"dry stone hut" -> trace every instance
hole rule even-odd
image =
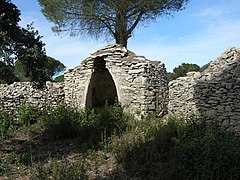
[[[157,112],[159,115],[165,113],[167,105],[168,95],[168,85],[165,66],[159,61],[149,61],[142,56],[138,56],[120,45],[110,45],[94,53],[80,64],[80,65],[66,73],[65,74],[65,85],[64,89],[65,93],[65,102],[70,105],[79,108],[100,108],[104,106],[106,102],[112,104],[117,101],[124,107],[125,111],[137,115],[137,117],[141,118],[145,116],[150,112]]]

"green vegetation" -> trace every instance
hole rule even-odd
[[[2,138],[6,136],[9,131],[10,133],[13,127],[13,119],[8,113],[1,111],[0,112],[0,134]]]
[[[19,79],[15,76],[14,71],[14,67],[10,65],[6,65],[5,63],[0,61],[0,79],[1,77],[0,82],[1,80],[0,85],[2,81],[3,84],[8,83],[6,84],[11,84],[11,83],[19,81]]]
[[[104,1],[98,0],[94,0],[70,1],[72,2],[57,0],[53,1],[49,0],[38,0],[43,9],[42,10],[43,14],[51,21],[55,24],[54,31],[58,32],[69,32],[70,36],[75,36],[82,35],[95,38],[104,37],[110,37],[115,40],[117,44],[121,44],[126,47],[128,39],[131,37],[135,29],[139,24],[144,23],[144,25],[148,24],[150,21],[154,21],[159,17],[166,15],[172,15],[176,12],[183,10],[189,0],[173,0],[169,1],[149,0],[108,0]]]
[[[192,72],[193,71],[198,72],[202,72],[209,66],[211,62],[210,62],[206,64],[201,67],[196,64],[183,63],[177,67],[176,66],[173,70],[173,72],[168,72],[167,77],[168,75],[168,80],[171,81],[177,79],[178,77],[182,77],[186,76],[188,72]]]
[[[32,125],[36,123],[38,118],[40,117],[40,113],[42,113],[38,109],[33,107],[26,103],[25,103],[20,107],[19,114],[19,123],[20,127],[26,127]]]
[[[63,82],[64,80],[64,75],[60,75],[54,78],[55,83],[56,82]]]
[[[106,106],[105,109],[98,113],[93,110],[85,110],[79,111],[73,108],[61,106],[49,111],[41,111],[26,105],[21,108],[22,120],[24,123],[13,124],[10,116],[5,113],[0,113],[2,137],[1,142],[1,148],[0,177],[7,177],[11,179],[22,177],[33,179],[129,179],[135,178],[140,179],[233,179],[239,179],[240,175],[240,138],[229,132],[224,130],[214,123],[208,123],[201,119],[192,119],[188,120],[176,118],[160,119],[149,117],[141,121],[134,120],[134,118],[123,113],[123,110],[118,103],[110,107]],[[9,129],[14,126],[17,126],[14,131]],[[6,136],[7,131],[11,135]]]
[[[36,85],[43,86],[46,81],[50,79],[55,75],[65,70],[65,66],[59,61],[47,56],[44,48],[45,44],[41,40],[42,37],[39,35],[38,31],[33,28],[32,24],[27,25],[27,27],[23,28],[19,26],[20,16],[21,14],[15,4],[8,0],[1,0],[0,3],[0,68],[0,78],[1,82],[5,82],[9,84],[18,81],[29,81],[36,82]]]
[[[27,27],[23,28],[19,26],[20,16],[21,14],[17,7],[9,0],[2,0],[0,3],[0,15],[1,13],[0,20],[0,61],[4,62],[8,67],[13,68],[14,63],[16,60],[20,60],[24,67],[26,74],[32,81],[37,83],[42,86],[46,79],[46,74],[45,70],[46,64],[46,56],[44,46],[46,45],[41,41],[41,37],[38,33],[38,31],[33,28],[31,23]],[[7,82],[4,78],[3,80]]]
[[[52,81],[53,77],[64,71],[65,71],[66,68],[65,65],[60,62],[60,61],[48,56],[47,55],[47,60],[45,69],[46,75],[46,80],[50,81],[51,79]],[[19,60],[17,60],[14,65],[13,67],[14,69],[14,73],[17,78],[22,82],[31,81],[31,79],[30,78],[26,76],[26,71],[25,71],[23,63]]]
[[[205,64],[200,68],[200,72],[202,72],[209,67],[209,66],[212,61],[208,62],[210,63]]]
[[[175,68],[174,68],[172,73],[168,73],[168,78],[170,81],[173,80],[177,79],[178,77],[182,77],[186,76],[187,73],[192,71],[196,71],[196,72],[200,71],[200,67],[197,65],[196,64],[182,63],[182,64]]]

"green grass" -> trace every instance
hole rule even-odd
[[[120,105],[116,104],[111,107],[106,106],[104,111],[97,113],[93,110],[85,110],[81,111],[68,107],[61,106],[49,111],[32,111],[31,107],[27,107],[25,111],[23,111],[24,117],[35,117],[30,122],[25,118],[27,123],[19,124],[15,131],[9,130],[9,133],[14,135],[1,139],[1,151],[5,153],[1,156],[0,169],[1,177],[7,176],[10,180],[19,177],[27,177],[31,179],[102,179],[106,178],[113,179],[184,179],[240,179],[240,141],[238,137],[231,133],[224,130],[214,123],[208,123],[202,119],[195,119],[187,120],[178,118],[158,119],[152,116],[140,121],[136,120],[132,117],[123,113],[123,110]],[[7,122],[11,122],[11,118],[4,114],[2,119]],[[8,132],[9,127],[8,123],[2,127]]]

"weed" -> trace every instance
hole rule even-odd
[[[66,162],[68,161],[52,160],[53,161],[50,160],[47,164],[43,164],[41,163],[34,165],[31,169],[31,179],[37,180],[50,179],[58,180],[67,179],[81,180],[88,179],[86,175],[85,174],[84,163],[80,160],[74,163]]]
[[[7,176],[5,177],[11,176],[11,175],[16,168],[18,169],[23,165],[23,161],[22,159],[17,153],[13,152],[11,153],[6,155],[5,158],[2,159],[0,165],[0,172],[1,176]]]
[[[56,147],[51,149],[44,147],[45,141],[36,143],[32,148],[39,148],[38,145],[43,145],[40,149],[47,150],[43,159],[35,157],[37,151],[31,149],[28,153],[20,151],[14,151],[9,155],[5,154],[0,167],[2,176],[6,176],[12,173],[14,167],[28,165],[32,179],[102,179],[106,178],[115,179],[200,179],[239,179],[240,175],[240,139],[229,132],[225,131],[215,124],[207,122],[202,119],[191,119],[189,120],[171,117],[165,121],[150,116],[140,121],[135,120],[129,116],[125,115],[122,108],[118,103],[114,105],[106,107],[97,113],[93,110],[85,110],[79,111],[73,108],[62,106],[36,116],[37,123],[25,128],[30,129],[41,128],[45,129],[44,133],[52,140]],[[73,144],[67,151],[61,151],[63,156],[59,158],[57,149],[60,144],[62,149],[67,148],[64,144],[66,138],[67,145]],[[35,130],[38,134],[44,132]],[[6,129],[12,125],[5,125]],[[33,141],[42,139],[38,139],[30,139]],[[42,119],[41,124],[38,119]],[[73,145],[77,142],[77,146]]]
[[[106,104],[104,109],[102,111],[99,116],[99,120],[98,125],[101,129],[102,133],[104,130],[107,135],[108,136],[115,133],[120,134],[124,131],[125,131],[129,118],[130,117],[125,114],[124,115],[123,109],[120,104],[116,103],[114,105],[110,106],[109,106]]]
[[[32,125],[36,123],[38,118],[40,117],[41,113],[39,109],[35,108],[32,106],[26,103],[23,103],[20,108],[19,115],[19,123],[20,127],[26,127]]]
[[[224,130],[216,124],[208,123],[202,120],[197,120],[195,119],[187,122],[184,126],[182,126],[179,132],[179,140],[180,142],[177,148],[178,158],[180,171],[183,177],[187,177],[191,179],[238,179],[240,176],[240,142],[239,138],[229,132]]]
[[[66,107],[62,106],[55,109],[51,111],[45,116],[46,128],[46,134],[54,140],[64,139],[69,138],[80,138],[86,141],[91,141],[95,143],[101,139],[101,135],[104,131],[109,137],[115,130],[119,132],[124,130],[125,126],[126,126],[123,111],[119,105],[115,105],[111,107],[106,107],[105,110],[98,114],[93,110],[88,109],[80,111],[70,107]]]
[[[123,167],[126,173],[131,177],[143,179],[225,179],[238,179],[240,176],[240,142],[239,138],[230,133],[225,131],[216,125],[199,119],[185,120],[183,119],[173,118],[164,123],[163,123],[156,119],[148,122],[149,127],[144,123],[135,122],[131,129],[122,136],[112,141],[112,146],[113,150],[117,155],[117,160]]]
[[[69,107],[59,106],[51,111],[47,114],[45,114],[46,132],[46,133],[51,139],[55,140],[71,138],[77,137],[77,136],[79,132],[79,124],[78,120],[80,115],[74,108]]]
[[[4,135],[5,137],[7,133],[9,133],[10,130],[11,132],[14,128],[13,118],[7,113],[3,111],[0,111],[0,134],[3,139]]]

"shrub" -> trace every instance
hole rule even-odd
[[[128,119],[129,118],[128,116],[124,114],[123,109],[120,104],[116,103],[115,104],[111,106],[105,105],[104,109],[100,112],[99,117],[99,122],[98,120],[99,125],[98,126],[103,130],[107,130],[107,134],[110,135],[113,133],[118,133],[118,134],[124,131],[127,125]]]
[[[191,120],[184,125],[179,132],[179,141],[181,142],[177,147],[178,158],[179,164],[179,170],[183,177],[187,177],[191,179],[238,179],[240,176],[240,142],[239,138],[229,132],[226,131],[217,125],[200,120]]]
[[[20,127],[26,127],[32,125],[38,121],[36,120],[40,117],[41,113],[39,109],[35,108],[32,106],[26,103],[25,103],[20,107],[19,116],[19,123]]]
[[[0,84],[7,84],[6,81],[2,80],[0,80]]]
[[[88,109],[80,111],[70,107],[61,106],[49,112],[49,114],[45,116],[46,128],[46,133],[54,140],[70,138],[75,138],[77,137],[83,141],[87,142],[91,140],[92,144],[97,143],[101,139],[102,133],[106,133],[107,137],[108,136],[112,135],[115,131],[122,132],[126,125],[126,118],[120,105],[113,105],[115,106],[107,107],[99,113],[95,113],[94,109]]]
[[[13,119],[9,114],[3,111],[0,111],[0,131],[1,137],[4,137],[8,132],[8,131],[12,130],[14,126]]]
[[[115,147],[115,151],[118,155],[117,157],[118,161],[122,164],[124,169],[130,177],[138,178],[143,179],[175,179],[177,170],[176,165],[175,146],[175,142],[174,140],[177,136],[177,125],[171,122],[166,124],[162,123],[159,119],[154,119],[147,122],[135,122],[135,124],[130,131],[125,136],[127,137],[121,137],[122,141],[118,142],[118,147],[119,148]]]
[[[80,123],[78,121],[80,114],[74,109],[69,107],[59,106],[51,111],[45,116],[46,126],[47,135],[54,140],[70,138],[77,137],[79,132],[79,127]]]
[[[162,123],[158,120],[149,120],[147,128],[143,123],[135,123],[131,130],[114,142],[114,151],[117,155],[118,162],[121,163],[125,171],[130,177],[146,179],[228,179],[238,179],[240,176],[240,139],[229,132],[225,131],[217,125],[212,123],[207,123],[206,121],[198,119],[186,120],[174,118],[169,120],[165,123]]]

